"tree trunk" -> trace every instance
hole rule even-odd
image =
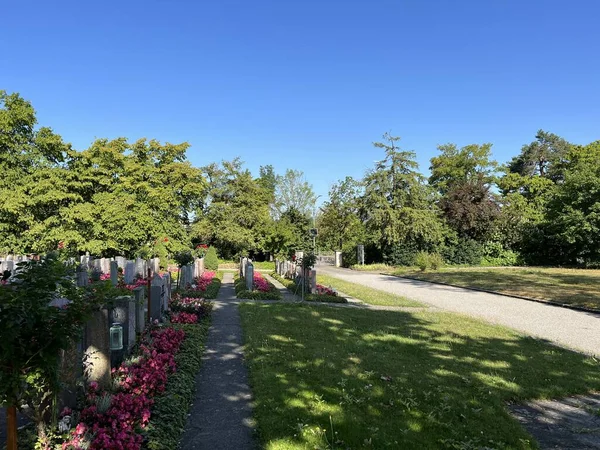
[[[7,450],[17,450],[17,427],[16,406],[7,406]]]

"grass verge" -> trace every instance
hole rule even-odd
[[[339,295],[310,294],[304,296],[305,301],[321,302],[340,303],[348,303],[347,299]],[[301,287],[296,284],[293,280],[287,279],[283,277],[276,273],[273,273],[269,275],[284,285],[289,291],[298,296],[302,295],[301,294]]]
[[[257,291],[259,290],[248,291],[246,287],[246,281],[244,277],[240,277],[238,273],[234,277],[234,285],[237,298],[243,299],[260,300],[280,300],[282,297],[281,292],[271,283],[266,280],[270,287],[270,290],[267,292]]]
[[[600,311],[600,270],[545,268],[446,268],[436,272],[398,271],[395,275],[428,281],[441,282],[458,286],[482,289],[505,294],[527,297],[557,303],[587,308]]]
[[[317,279],[319,283],[337,289],[350,296],[372,305],[389,306],[416,307],[424,307],[425,305],[416,301],[408,299],[404,297],[357,284],[326,275],[317,274]]]
[[[440,449],[474,449],[478,448],[517,449],[536,448],[536,443],[507,411],[506,402],[519,402],[531,399],[552,398],[600,389],[600,364],[597,360],[550,345],[535,339],[521,336],[507,329],[450,313],[383,311],[317,308],[306,305],[272,304],[245,304],[240,307],[252,387],[255,399],[255,415],[262,447],[269,450],[332,449]]]
[[[398,268],[382,263],[375,263],[373,264],[365,264],[363,265],[357,264],[350,267],[352,270],[368,272],[387,273],[391,273]]]
[[[195,379],[201,365],[201,359],[210,322],[210,318],[205,318],[201,323],[192,325],[185,325],[175,324],[169,325],[175,328],[184,330],[186,335],[179,351],[175,357],[177,371],[170,375],[165,390],[161,395],[156,397],[147,431],[144,448],[151,450],[170,450],[179,448],[179,441],[186,425],[188,412],[194,398],[196,386]]]

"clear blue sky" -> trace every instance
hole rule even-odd
[[[240,155],[256,175],[259,166],[271,163],[281,173],[288,167],[303,170],[318,194],[326,194],[331,183],[348,175],[360,177],[382,153],[371,146],[386,130],[402,137],[403,148],[416,151],[423,173],[438,144],[494,143],[494,155],[501,163],[509,159],[542,128],[578,144],[600,139],[600,0],[508,0],[384,1],[378,0],[166,1],[5,1],[0,30],[0,89],[19,92],[36,107],[40,124],[51,126],[78,149],[85,149],[95,137],[156,138],[163,141],[190,143],[189,158],[196,166]]]

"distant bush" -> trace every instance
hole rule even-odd
[[[432,270],[437,270],[440,268],[444,265],[444,261],[442,257],[439,253],[428,254],[429,258],[429,264]]]
[[[418,248],[416,244],[412,242],[400,243],[390,246],[383,251],[383,263],[394,266],[411,266],[415,263],[415,259],[420,249]]]
[[[215,247],[211,246],[212,247],[209,247],[204,258],[204,264],[206,269],[212,271],[217,271],[219,267],[219,260],[216,251]]]
[[[481,244],[471,239],[461,238],[453,242],[447,243],[442,249],[440,253],[443,258],[448,264],[465,265],[480,265],[483,255],[483,249]]]
[[[415,257],[414,260],[415,265],[422,271],[423,271],[427,270],[430,266],[430,255],[426,252],[418,252]]]
[[[485,266],[512,266],[520,264],[520,255],[514,251],[505,249],[501,243],[496,241],[491,241],[483,244],[483,256],[481,264]]]

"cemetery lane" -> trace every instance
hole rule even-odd
[[[344,280],[406,297],[445,310],[479,318],[495,324],[504,325],[527,335],[548,340],[554,344],[592,355],[600,356],[600,314],[572,310],[556,306],[495,294],[475,291],[462,288],[437,284],[387,275],[360,272],[323,265],[319,265],[317,271]]]

